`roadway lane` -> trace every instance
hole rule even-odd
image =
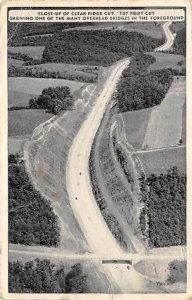
[[[172,33],[169,28],[172,23],[170,20],[169,22],[167,22],[163,24],[163,28],[165,33],[166,38],[166,42],[161,46],[155,49],[155,52],[160,51],[165,51],[169,49],[173,44],[176,34],[172,34]]]

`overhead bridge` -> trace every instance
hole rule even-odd
[[[101,263],[104,264],[127,264],[132,265],[132,260],[128,260],[120,259],[111,260],[107,259],[108,260],[101,260]]]

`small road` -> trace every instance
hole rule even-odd
[[[162,45],[154,50],[156,51],[154,52],[161,51],[165,51],[169,49],[173,44],[175,38],[175,34],[172,34],[172,33],[169,28],[172,23],[171,21],[164,23],[163,27],[166,37],[166,42]]]

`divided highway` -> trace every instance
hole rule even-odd
[[[94,139],[107,105],[110,100],[122,72],[129,64],[129,60],[124,60],[115,66],[106,82],[102,91],[93,107],[91,112],[83,124],[74,140],[73,144],[70,149],[67,166],[66,175],[66,184],[72,208],[75,215],[89,244],[94,252],[98,254],[109,255],[111,254],[116,255],[121,255],[122,253],[121,247],[118,245],[115,239],[109,230],[104,220],[98,207],[92,191],[89,172],[89,157]]]

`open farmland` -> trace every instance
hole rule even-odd
[[[182,136],[182,125],[183,107],[185,103],[185,85],[186,83],[184,78],[175,79],[175,78],[165,98],[160,105],[156,106],[152,111],[147,128],[144,140],[142,147],[144,149],[150,149],[166,147],[173,146],[178,144]]]
[[[164,38],[164,33],[162,27],[162,23],[158,22],[135,22],[124,25],[125,24],[117,26],[117,29],[125,30],[126,31],[135,31],[143,34],[149,36],[156,38],[160,38],[158,39]]]
[[[186,148],[183,146],[178,146],[177,148],[173,148],[161,150],[153,151],[148,151],[140,153],[137,153],[138,156],[145,171],[146,175],[155,174],[166,173],[169,168],[176,166],[178,167],[179,171],[184,172],[186,172]]]
[[[12,77],[8,79],[8,83],[9,89],[10,91],[19,92],[24,92],[24,94],[27,90],[27,93],[36,95],[40,95],[42,91],[44,88],[62,86],[68,86],[70,89],[72,94],[73,93],[79,89],[85,84],[81,82],[67,80],[59,79],[36,78],[18,77]]]
[[[167,68],[171,68],[176,69],[180,71],[184,68],[186,67],[185,58],[183,55],[174,55],[166,53],[156,52],[149,52],[148,54],[153,56],[156,60],[156,62],[155,62],[148,67],[148,70],[155,70]]]
[[[148,109],[143,109],[138,111],[134,111],[122,113],[117,115],[116,118],[120,118],[123,122],[125,134],[128,141],[135,149],[139,149],[141,148],[143,143],[144,137],[148,123],[150,116],[151,110],[150,108]]]
[[[8,91],[8,101],[9,107],[14,106],[27,106],[30,98],[36,97],[35,96],[35,94],[31,94],[24,92],[22,92],[11,90],[10,91],[11,87],[9,86],[10,89]]]
[[[43,46],[22,46],[20,47],[9,47],[8,51],[12,53],[16,53],[20,52],[22,54],[28,55],[30,57],[34,59],[41,59],[42,57],[43,52],[45,47]]]
[[[43,110],[39,109],[21,109],[23,110],[19,110],[9,111],[8,126],[9,135],[10,137],[17,136],[21,136],[29,134],[32,134],[32,131],[39,125],[49,119],[54,115],[50,113],[47,113]]]

